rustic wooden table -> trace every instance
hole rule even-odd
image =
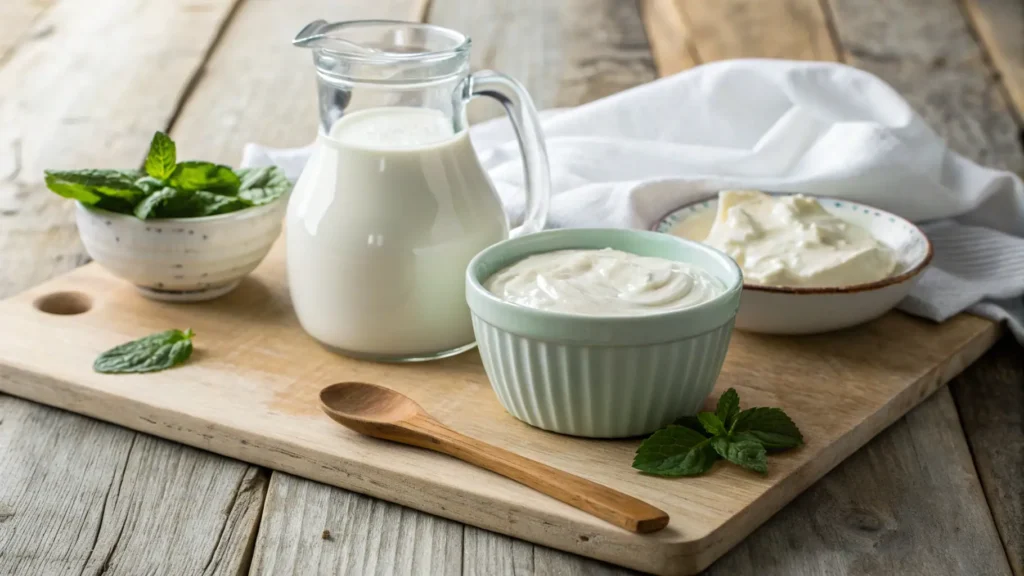
[[[526,83],[539,107],[577,105],[707,61],[752,56],[843,61],[878,74],[903,93],[955,149],[985,164],[1024,173],[1021,112],[1024,108],[1024,4],[1019,0],[647,0],[345,0],[3,0],[0,4],[0,296],[7,296],[87,262],[67,204],[43,189],[42,169],[138,165],[154,129],[168,130],[185,156],[237,163],[245,141],[288,147],[308,143],[315,127],[315,92],[308,54],[289,48],[289,38],[308,21],[378,17],[425,20],[467,32],[474,38],[473,65],[505,71]],[[352,493],[257,467],[0,394],[0,574],[523,574],[613,574],[623,570]],[[710,568],[708,574],[952,574],[1024,576],[1024,355],[1008,337],[972,367],[843,463]],[[498,109],[473,104],[475,119],[497,115]]]

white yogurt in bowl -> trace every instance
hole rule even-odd
[[[688,263],[638,255],[608,248],[599,250],[581,249],[560,250],[529,256],[491,276],[484,285],[489,291],[505,301],[540,310],[574,314],[611,316],[647,314],[688,308],[711,300],[725,291],[724,284],[706,270]]]
[[[814,198],[802,195],[774,197],[756,190],[738,190],[720,192],[715,220],[704,242],[730,255],[742,268],[746,283],[768,286],[790,286],[813,287],[848,286],[881,280],[891,275],[897,264],[894,251],[874,237],[867,229],[830,213]]]
[[[719,198],[697,201],[674,210],[657,224],[654,230],[720,247],[744,267],[744,292],[736,323],[736,329],[771,334],[814,334],[847,328],[875,319],[895,307],[907,295],[932,258],[932,248],[925,234],[914,224],[898,216],[873,207],[841,199],[817,196],[813,198],[771,194],[766,213],[759,209],[730,210],[729,197],[743,199],[744,191],[738,197],[723,192]],[[730,229],[712,233],[716,224]],[[788,230],[772,230],[777,226],[789,226]],[[762,192],[748,193],[757,199]]]

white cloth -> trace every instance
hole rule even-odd
[[[541,114],[552,174],[552,199],[548,227],[608,226],[648,229],[673,208],[725,188],[746,188],[836,196],[878,207],[924,224],[935,249],[934,262],[900,309],[940,322],[964,310],[1009,323],[1019,342],[1024,343],[1024,185],[1013,173],[985,168],[953,152],[894,89],[872,74],[840,64],[763,60],[733,60],[703,66],[574,108]],[[472,127],[471,136],[482,162],[496,184],[513,224],[523,218],[522,169],[517,145],[507,120],[501,119]],[[243,165],[279,164],[292,179],[297,177],[310,149],[277,150],[250,144],[245,149]]]

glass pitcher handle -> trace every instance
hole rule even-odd
[[[496,72],[485,70],[470,75],[471,96],[487,96],[498,100],[504,107],[514,129],[523,158],[526,195],[524,223],[511,231],[510,236],[515,237],[540,231],[544,228],[547,218],[550,200],[550,174],[546,150],[537,112],[529,95],[523,86],[512,78]]]

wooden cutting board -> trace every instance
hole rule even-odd
[[[816,480],[980,356],[996,341],[1000,331],[994,323],[964,314],[939,326],[895,312],[860,328],[832,335],[792,338],[735,333],[724,368],[708,406],[728,387],[737,388],[744,406],[780,406],[790,414],[806,436],[806,447],[771,458],[769,475],[762,476],[720,463],[704,478],[670,479],[644,476],[629,467],[639,440],[608,441],[586,440],[544,432],[517,421],[502,409],[491,389],[475,351],[434,363],[399,366],[355,361],[328,353],[302,331],[291,309],[284,273],[283,242],[279,242],[260,268],[232,294],[205,304],[172,304],[149,301],[93,263],[0,303],[0,390],[256,464],[378,497],[459,521],[564,550],[659,574],[692,574],[706,567]],[[515,483],[441,455],[358,436],[329,420],[317,407],[317,391],[326,384],[358,379],[394,387],[414,398],[441,421],[459,431],[639,497],[668,512],[672,519],[667,529],[649,536],[629,533]],[[119,343],[162,330],[188,327],[197,333],[193,358],[181,368],[147,375],[100,375],[90,369],[96,354]]]

